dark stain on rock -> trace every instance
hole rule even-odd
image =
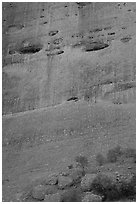
[[[102,31],[102,28],[96,28],[91,31],[93,32],[96,33],[94,32],[98,32]]]
[[[121,38],[121,42],[125,43],[129,42],[132,38],[129,36],[125,36],[127,37]]]
[[[113,27],[109,26],[107,27],[105,27],[104,30],[109,30]]]
[[[24,41],[22,45],[19,49],[18,52],[21,54],[35,54],[35,53],[40,51],[42,49],[42,45],[41,44],[26,42],[25,44]]]

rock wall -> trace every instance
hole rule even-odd
[[[59,104],[72,98],[84,98],[88,100],[93,97],[103,96],[102,92],[103,86],[112,83],[132,82],[135,81],[135,71],[136,63],[135,56],[136,50],[135,46],[136,22],[136,3],[103,3],[81,2],[83,3],[67,2],[54,3],[44,2],[32,3],[6,2],[2,5],[3,7],[3,62],[3,114],[21,112]]]

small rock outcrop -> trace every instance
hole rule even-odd
[[[45,179],[45,184],[50,185],[56,185],[58,182],[58,176],[55,174],[50,175],[48,178]]]
[[[46,190],[44,185],[38,185],[34,187],[33,188],[32,193],[32,197],[35,199],[40,200],[38,201],[44,200],[45,196]]]
[[[71,177],[67,176],[59,176],[58,179],[58,187],[61,189],[63,189],[72,185],[73,183],[73,179]]]

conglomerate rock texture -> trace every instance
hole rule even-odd
[[[74,98],[89,100],[94,97],[99,97],[107,100],[109,99],[114,100],[115,96],[117,102],[121,100],[122,103],[134,100],[135,96],[135,49],[136,7],[135,3],[122,3],[109,2],[99,3],[85,2],[81,3],[69,2],[50,2],[37,2],[33,3],[29,2],[4,2],[3,5],[3,114],[22,112],[63,103],[63,102]],[[122,87],[128,90],[124,93]]]

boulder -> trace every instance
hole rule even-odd
[[[58,185],[60,189],[65,189],[63,188],[68,187],[72,185],[73,183],[73,179],[71,177],[67,176],[59,176],[58,179]]]
[[[78,168],[74,168],[74,170],[73,168],[71,172],[70,170],[70,177],[72,178],[74,183],[76,183],[80,182],[82,177],[83,177],[83,173],[82,169]]]
[[[49,177],[45,179],[45,184],[48,185],[56,185],[58,182],[58,176],[56,174],[52,174],[48,176]]]
[[[60,194],[59,193],[55,193],[57,194],[47,195],[45,197],[44,202],[60,202]]]
[[[82,202],[102,202],[102,198],[103,200],[102,196],[94,194],[90,192],[87,192],[83,199],[82,198]]]
[[[32,196],[33,198],[41,201],[42,200],[44,200],[45,196],[45,194],[46,190],[44,185],[38,185],[34,187],[33,186],[32,192]]]
[[[82,178],[81,183],[81,187],[83,191],[88,191],[92,189],[92,184],[95,179],[97,176],[97,174],[87,174]]]

